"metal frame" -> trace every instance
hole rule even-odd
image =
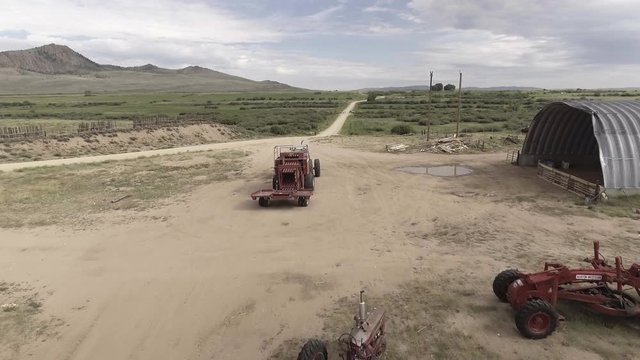
[[[609,265],[599,252],[599,241],[594,241],[594,256],[584,260],[592,264],[593,269],[570,269],[561,263],[545,263],[544,271],[530,274],[521,273],[519,278],[508,287],[507,297],[512,307],[517,310],[533,299],[541,299],[546,301],[554,307],[559,300],[568,300],[583,303],[595,312],[611,316],[623,317],[640,316],[640,305],[636,299],[626,294],[627,290],[634,289],[640,296],[640,264],[635,263],[626,270],[623,265],[621,257],[615,257],[615,266]]]
[[[310,197],[313,195],[314,188],[305,188],[305,176],[309,175],[313,176],[313,167],[309,153],[308,145],[276,145],[273,150],[274,160],[274,183],[272,189],[262,189],[254,192],[250,195],[253,200],[260,200],[262,206],[267,206],[273,200],[286,200],[297,199],[300,206],[306,206]],[[293,174],[294,178],[292,182],[285,182],[285,174]]]

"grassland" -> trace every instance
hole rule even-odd
[[[17,359],[21,353],[21,349],[24,344],[28,342],[44,341],[51,336],[56,336],[58,328],[64,325],[64,321],[57,318],[49,317],[41,315],[42,303],[42,298],[38,291],[24,284],[0,281],[0,304],[4,306],[0,310],[0,358],[5,359]]]
[[[242,173],[248,153],[239,151],[220,151],[146,158],[124,161],[74,165],[59,167],[41,167],[0,174],[0,227],[27,227],[55,224],[81,224],[87,220],[87,216],[112,210],[140,210],[159,204],[161,200],[185,193],[197,186],[238,176]]]
[[[178,93],[144,94],[106,94],[89,96],[79,95],[36,95],[0,96],[0,126],[33,125],[42,125],[54,133],[75,130],[78,121],[114,120],[119,122],[118,127],[131,127],[132,118],[164,115],[171,116],[188,114],[210,116],[218,123],[234,127],[246,137],[254,137],[280,135],[309,135],[327,126],[330,121],[350,100],[358,98],[359,94],[340,92],[287,92],[285,93],[234,93],[212,94]]]
[[[593,100],[608,99],[620,99],[635,100],[640,99],[640,90],[628,91],[558,90],[548,91],[463,91],[462,99],[460,133],[517,133],[529,124],[537,112],[546,104],[553,101],[587,99]],[[427,122],[431,122],[431,132],[438,137],[455,133],[458,104],[457,91],[433,92],[430,107],[426,90],[412,92],[400,92],[380,93],[378,98],[374,101],[364,103],[359,106],[353,117],[348,120],[342,132],[345,135],[389,135],[393,127],[399,125],[409,125],[414,133],[421,133],[427,129]]]

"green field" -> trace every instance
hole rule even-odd
[[[288,135],[312,135],[327,126],[350,100],[364,99],[365,95],[353,92],[303,91],[276,93],[221,93],[211,94],[181,93],[70,95],[11,95],[0,96],[0,126],[42,125],[49,135],[74,133],[80,121],[112,120],[117,122],[118,128],[129,128],[134,118],[152,116],[200,115],[211,116],[215,122],[234,127],[243,137],[254,137]],[[542,91],[463,91],[460,133],[516,133],[528,125],[538,111],[546,104],[553,101],[584,99],[600,100],[609,99],[640,99],[640,91],[568,90],[546,90]],[[393,127],[399,125],[408,126],[412,133],[426,132],[428,120],[432,123],[431,132],[436,136],[452,135],[455,131],[457,115],[457,91],[433,92],[430,107],[425,91],[379,93],[377,100],[360,104],[344,126],[342,135],[389,135]]]
[[[528,92],[518,91],[463,91],[462,97],[460,133],[503,132],[518,132],[529,124],[537,112],[546,104],[553,101],[586,99],[593,100],[607,100],[616,99],[635,100],[640,99],[640,91],[636,90],[631,91],[557,90],[549,90]],[[342,133],[346,135],[389,135],[393,127],[400,125],[409,126],[413,133],[421,133],[427,129],[427,122],[431,122],[431,132],[438,136],[443,136],[455,133],[458,107],[458,91],[433,92],[430,107],[426,91],[413,91],[411,92],[398,92],[380,93],[376,100],[361,104],[344,126]]]
[[[211,116],[215,122],[235,127],[246,137],[282,135],[310,135],[327,126],[349,101],[364,97],[356,93],[340,92],[288,92],[286,93],[235,93],[213,94],[174,93],[148,94],[104,94],[88,96],[82,95],[38,95],[0,96],[0,126],[37,125],[42,124],[52,134],[74,132],[79,121],[112,120],[119,121],[118,126],[129,127],[133,118],[164,115],[171,116],[188,114]]]

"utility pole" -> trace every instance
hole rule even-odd
[[[459,135],[459,126],[461,119],[461,107],[462,83],[462,73],[460,70],[459,76],[459,80],[458,107],[457,119],[456,128],[456,139]]]
[[[429,89],[428,92],[428,102],[427,123],[427,141],[429,141],[430,135],[431,118],[432,114],[431,96],[432,94],[432,87],[433,71],[430,71]]]

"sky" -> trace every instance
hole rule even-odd
[[[309,89],[346,90],[370,87],[419,85],[428,82],[428,72],[433,70],[435,82],[457,84],[459,70],[463,72],[463,86],[532,86],[544,88],[600,88],[640,86],[640,0],[359,0],[109,0],[3,0],[0,15],[0,51],[24,49],[51,43],[66,45],[100,64],[135,66],[150,63],[170,69],[196,65],[255,80],[273,80]]]

